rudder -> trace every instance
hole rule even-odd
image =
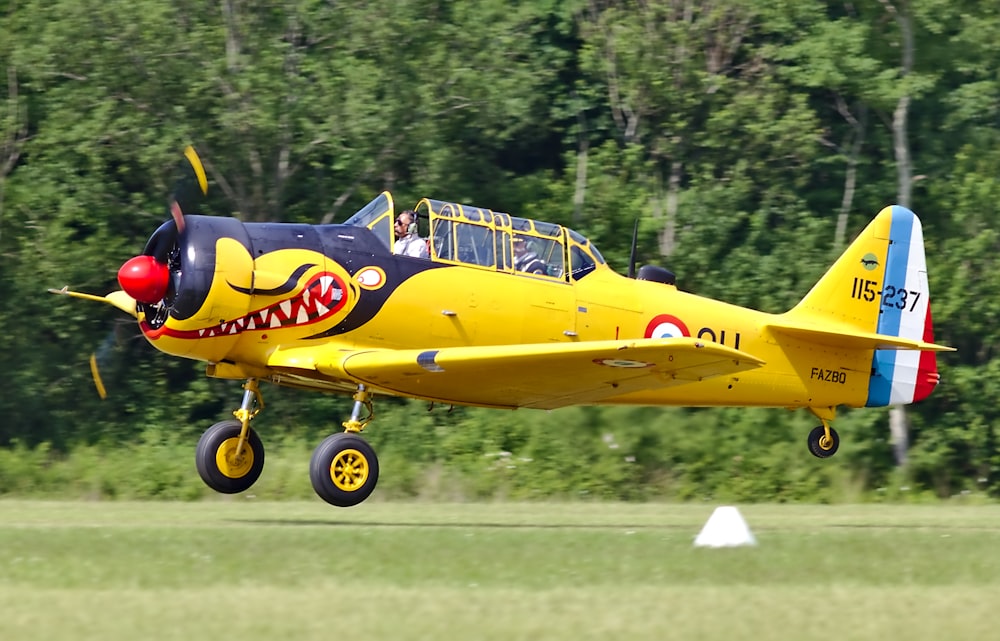
[[[933,335],[929,289],[921,223],[915,214],[905,207],[893,206],[889,208],[892,212],[885,272],[881,296],[881,309],[877,329],[878,333],[898,336],[933,343]],[[927,397],[939,381],[935,351],[920,351],[876,350],[873,356],[872,369],[867,407],[913,403]]]

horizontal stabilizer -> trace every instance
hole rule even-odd
[[[764,362],[750,354],[715,343],[689,338],[653,339],[461,347],[420,350],[395,350],[347,351],[332,345],[321,348],[278,348],[268,362],[269,367],[293,369],[313,369],[327,376],[360,382],[389,392],[448,403],[494,407],[529,407],[549,409],[570,405],[594,403],[623,394],[692,382],[760,367]]]
[[[850,349],[909,350],[938,352],[945,351],[955,351],[954,348],[924,341],[863,331],[847,325],[833,324],[814,324],[783,319],[765,326],[773,332],[832,347]]]

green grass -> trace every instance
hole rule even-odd
[[[0,501],[0,639],[267,639],[630,639],[795,639],[893,639],[922,640],[994,638],[1000,587],[1000,506],[741,506],[741,511],[758,539],[758,547],[714,550],[693,548],[692,540],[715,506],[655,504],[441,504],[373,502],[345,511],[317,502],[267,503],[236,499],[189,503]]]

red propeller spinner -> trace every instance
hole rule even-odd
[[[169,269],[166,264],[158,262],[153,256],[141,255],[129,259],[120,269],[118,273],[118,281],[124,291],[134,299],[142,303],[153,304],[162,300],[166,293],[169,281]]]

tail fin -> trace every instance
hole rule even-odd
[[[916,215],[905,207],[895,205],[884,208],[862,232],[798,305],[775,322],[771,329],[843,348],[869,348],[874,350],[867,406],[882,406],[915,402],[927,397],[939,380],[935,352],[951,349],[933,343],[930,298],[921,224]]]

